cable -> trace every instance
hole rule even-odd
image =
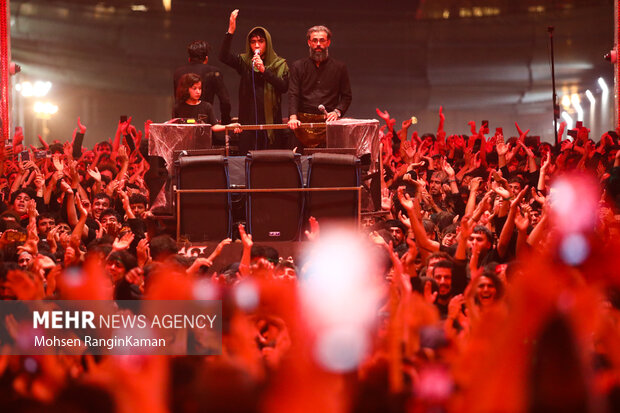
[[[252,80],[253,92],[255,111],[255,124],[259,124],[258,118],[257,99],[256,95],[255,78],[255,74],[254,65],[252,64],[250,68],[252,75]],[[257,129],[255,132],[255,142],[254,149],[257,150],[258,148],[258,135],[259,131]]]

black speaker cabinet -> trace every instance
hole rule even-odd
[[[360,187],[360,161],[356,156],[348,154],[320,153],[314,153],[309,159],[307,188],[334,187]],[[327,192],[307,192],[306,217],[314,216],[318,220],[335,219],[340,220],[344,219],[351,220],[357,218],[358,200],[358,191],[331,191]]]
[[[180,195],[180,212],[179,221],[181,238],[187,238],[190,242],[219,241],[232,235],[232,222],[230,209],[231,199],[230,193],[189,193]],[[177,162],[177,188],[182,189],[229,189],[228,160],[222,156],[185,156],[181,153]]]
[[[267,192],[265,193],[248,193],[246,208],[247,228],[252,235],[254,241],[291,241],[299,239],[303,218],[304,192]],[[246,158],[246,187],[250,189],[273,188],[301,188],[303,184],[301,165],[301,156],[289,150],[264,150],[262,151],[250,151]]]

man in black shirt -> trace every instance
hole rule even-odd
[[[292,64],[289,86],[289,120],[288,124],[291,129],[297,129],[302,121],[317,121],[316,115],[321,116],[322,112],[318,106],[323,105],[328,113],[322,117],[328,122],[334,121],[341,117],[349,107],[352,99],[352,95],[348,73],[345,64],[329,57],[328,51],[331,39],[331,32],[326,26],[312,26],[307,33],[307,38],[310,56],[296,61]],[[302,142],[306,146],[315,146],[322,142],[312,142],[308,145]]]
[[[207,64],[209,59],[208,55],[210,48],[209,44],[203,40],[198,40],[188,44],[189,63],[176,69],[174,73],[174,93],[176,93],[178,82],[182,75],[189,73],[196,73],[201,77],[202,87],[202,91],[201,100],[208,102],[212,105],[216,94],[220,103],[221,123],[225,125],[231,122],[230,114],[231,110],[231,104],[229,95],[223,80],[223,77],[218,67]]]

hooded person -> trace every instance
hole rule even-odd
[[[288,66],[285,59],[277,55],[273,47],[270,33],[264,27],[255,27],[248,33],[245,44],[245,53],[234,55],[230,52],[231,44],[236,27],[237,9],[231,13],[228,30],[223,41],[220,52],[220,60],[227,65],[235,69],[240,75],[238,116],[240,124],[265,124],[282,123],[281,95],[288,91]],[[281,149],[287,146],[287,132],[280,130],[270,130],[266,131],[245,131],[241,134],[239,146],[240,152],[244,155],[248,150],[261,149]]]

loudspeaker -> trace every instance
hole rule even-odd
[[[345,154],[315,153],[309,159],[307,188],[334,187],[360,187],[360,161],[355,155]],[[318,220],[332,219],[343,220],[353,220],[357,218],[358,208],[358,193],[354,191],[330,191],[328,192],[309,192],[307,198],[306,217],[314,216]]]
[[[180,234],[191,242],[216,241],[231,237],[232,231],[232,222],[230,209],[231,199],[230,193],[189,193],[180,195],[180,214],[179,218]],[[181,154],[177,162],[177,180],[179,189],[229,189],[228,160],[222,156],[185,156]]]
[[[247,229],[252,235],[254,241],[291,241],[299,239],[303,218],[304,196],[303,192],[275,192],[273,193],[249,193],[246,206]],[[289,150],[264,150],[262,151],[250,151],[246,158],[246,187],[250,189],[271,188],[301,188],[303,184],[301,165],[301,156]]]

